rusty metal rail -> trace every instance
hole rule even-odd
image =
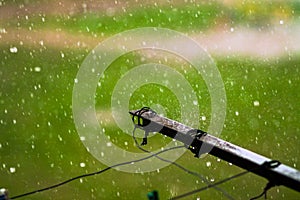
[[[195,129],[178,122],[159,115],[151,110],[145,110],[142,112],[137,112],[141,110],[134,110],[129,112],[132,116],[138,128],[145,130],[147,136],[147,132],[158,132],[185,144],[190,151],[194,153],[196,157],[203,153],[207,153],[240,167],[269,180],[269,182],[275,185],[282,185],[300,192],[300,171],[286,165],[282,164],[278,161],[274,161],[269,158],[263,156],[233,144],[211,135],[203,131]]]

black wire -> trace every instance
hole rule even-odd
[[[113,168],[125,165],[133,164],[134,163],[143,161],[155,156],[156,156],[162,153],[173,150],[185,147],[186,146],[175,146],[177,147],[172,147],[158,152],[150,155],[143,158],[125,162],[116,164],[108,167],[102,170],[86,174],[81,175],[71,178],[67,180],[51,186],[36,190],[26,193],[9,198],[11,199],[15,199],[31,195],[37,193],[53,189],[66,184],[73,181],[78,179],[95,175],[100,174],[109,170]]]
[[[266,191],[263,191],[262,193],[257,196],[251,198],[250,200],[254,200],[258,199],[263,196],[265,196],[265,199],[267,199],[266,195]]]
[[[170,198],[170,200],[174,200],[183,198],[191,195],[208,189],[224,183],[231,180],[239,177],[244,175],[248,173],[250,171],[245,171],[243,172],[242,172],[227,178],[217,182],[213,184],[208,185],[204,187],[191,191],[177,196]]]
[[[191,195],[208,189],[214,186],[222,184],[226,182],[244,175],[250,172],[251,171],[255,171],[263,167],[271,168],[275,168],[279,166],[281,164],[279,161],[275,160],[270,160],[272,161],[266,161],[266,162],[262,164],[262,166],[254,168],[251,170],[242,172],[227,178],[226,178],[211,185],[194,190],[177,196],[171,198],[170,200],[174,200],[183,198]],[[250,199],[250,200],[254,200],[264,196],[265,199],[267,199],[267,191],[277,185],[273,182],[269,181],[266,185],[262,193]]]
[[[209,188],[212,187],[217,190],[224,194],[228,199],[234,200],[234,198],[232,196],[222,189],[213,185],[200,174],[196,172],[190,170],[177,163],[163,158],[157,155],[154,155],[157,158],[163,161],[171,164],[186,172],[199,178],[208,185],[206,187],[210,186],[209,187]],[[154,154],[153,153],[147,150],[142,147],[141,146],[138,142],[135,136],[135,131],[137,127],[138,126],[135,126],[132,133],[132,136],[134,140],[137,147],[141,150],[152,155]]]
[[[275,186],[275,184],[271,182],[268,182],[265,187],[262,193],[257,196],[254,197],[249,200],[254,200],[259,198],[263,196],[264,196],[264,199],[267,199],[267,191],[271,188]]]

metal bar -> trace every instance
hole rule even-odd
[[[137,126],[146,131],[153,132],[157,132],[182,142],[198,157],[200,153],[207,153],[240,167],[267,179],[275,185],[282,185],[300,192],[300,171],[286,165],[282,164],[272,167],[266,167],[264,163],[272,161],[271,159],[258,154],[233,144],[216,137],[209,134],[203,134],[205,131],[197,131],[190,127],[178,122],[159,115],[150,110],[137,114],[138,109],[128,112],[134,117],[138,117],[139,122]],[[140,123],[141,118],[143,122]]]

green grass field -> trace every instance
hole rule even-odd
[[[23,46],[15,41],[11,42],[0,40],[0,166],[0,187],[8,188],[12,196],[48,186],[78,175],[99,170],[106,167],[91,155],[81,142],[76,130],[72,115],[72,92],[75,78],[80,65],[88,53],[86,49],[43,47],[37,45]],[[288,57],[284,56],[265,59],[248,56],[213,56],[224,82],[227,98],[227,116],[221,138],[271,158],[279,160],[283,163],[299,169],[300,105],[300,57],[298,52]],[[52,30],[60,28],[73,34],[86,31],[88,26],[89,32],[108,36],[130,28],[149,26],[167,27],[186,32],[203,31],[215,26],[219,19],[230,12],[217,3],[197,7],[180,5],[171,9],[166,7],[160,13],[159,8],[149,6],[133,12],[131,16],[117,15],[115,20],[108,16],[104,17],[97,14],[79,14],[70,19],[63,16],[46,16],[46,23],[38,23],[39,17],[35,16],[28,21],[12,19],[8,21],[1,21],[1,28],[9,29],[26,28],[33,25],[34,30]],[[168,167],[150,173],[136,174],[122,172],[112,169],[100,175],[81,179],[52,190],[35,194],[25,199],[147,199],[146,194],[153,189],[158,190],[161,199],[166,199],[205,186],[198,178],[184,172],[173,166]],[[199,113],[207,117],[205,121],[200,121],[200,128],[205,130],[209,127],[210,111],[210,97],[205,83],[188,64],[173,60],[164,61],[159,58],[151,58],[141,59],[140,52],[133,52],[120,57],[107,70],[96,93],[96,108],[109,110],[112,91],[118,79],[128,71],[138,65],[153,62],[160,62],[176,69],[188,80],[198,95]],[[151,84],[142,87],[133,94],[130,100],[130,109],[137,109],[143,106],[161,104],[169,118],[180,119],[179,103],[169,89],[158,85]],[[200,159],[194,158],[192,153],[186,152],[177,162],[189,169],[200,173],[213,183],[242,171],[242,169],[210,156]],[[248,199],[260,193],[267,181],[252,173],[219,186],[236,199]],[[123,132],[113,122],[107,126],[106,133],[110,136],[113,143],[129,151],[138,152],[131,137]],[[283,186],[271,189],[268,193],[269,199],[298,199],[300,194]],[[245,24],[252,20],[254,28],[264,20],[248,17],[241,8],[230,16],[238,23]],[[221,193],[213,189],[210,189],[185,199],[227,199]],[[149,140],[148,149],[157,149],[171,140],[157,135]],[[17,53],[11,53],[11,48],[17,46]],[[296,3],[286,7],[294,9]],[[291,18],[296,19],[298,15],[294,14]],[[254,102],[259,102],[259,106],[254,106]],[[85,167],[81,167],[79,163],[85,163]],[[200,9],[199,16],[194,17]]]

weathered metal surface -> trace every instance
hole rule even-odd
[[[159,132],[167,136],[175,139],[186,144],[189,149],[198,156],[198,154],[204,153],[208,153],[221,159],[254,173],[267,179],[277,185],[283,185],[300,192],[300,173],[298,170],[283,164],[281,164],[274,168],[266,167],[262,164],[266,162],[271,161],[271,159],[248,150],[218,138],[209,134],[205,134],[200,137],[195,137],[195,134],[189,134],[195,129],[178,122],[156,114],[150,111],[147,111],[139,116],[145,122],[146,126],[138,126],[142,129],[153,132]],[[136,111],[130,111],[130,115],[136,116]]]

